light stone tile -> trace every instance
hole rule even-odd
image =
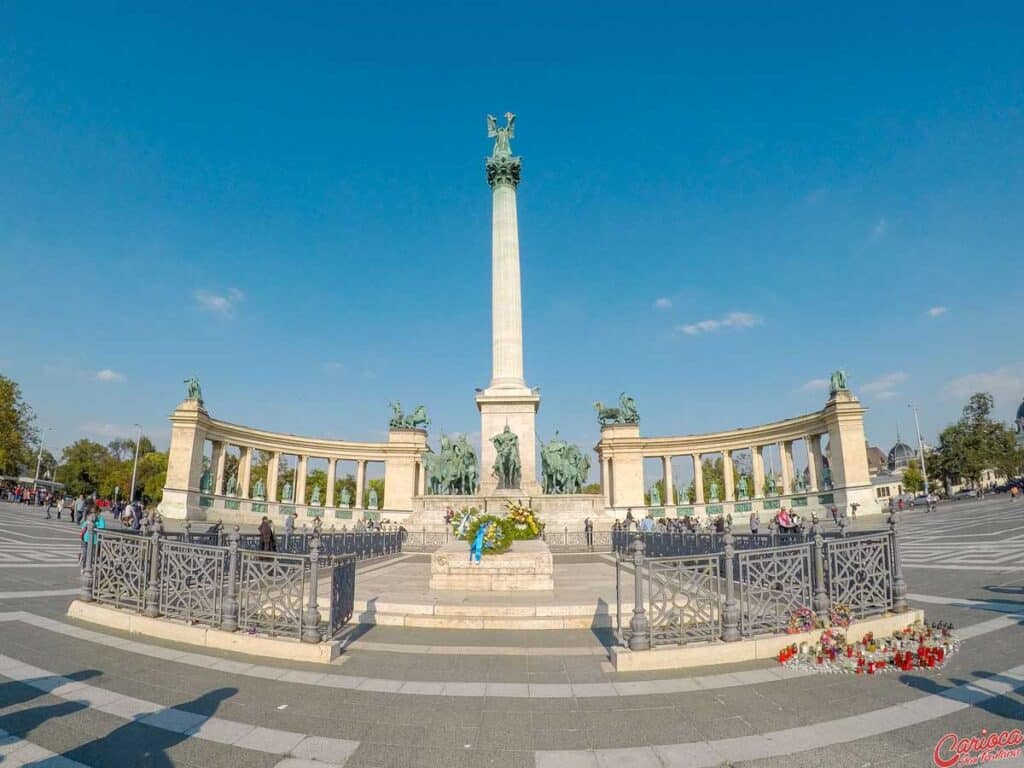
[[[309,759],[331,764],[343,764],[359,746],[359,741],[338,739],[316,736],[308,736],[299,743],[291,752],[294,757]]]
[[[216,662],[209,667],[213,669],[235,674],[247,674],[253,665],[249,663],[235,661],[223,659]]]
[[[297,733],[262,727],[256,727],[236,742],[235,746],[273,754],[290,754],[295,747],[305,738],[305,734]]]
[[[335,768],[335,766],[314,760],[288,757],[274,764],[274,768]]]
[[[299,670],[288,670],[278,679],[283,682],[287,682],[311,685],[317,685],[326,676],[322,673],[318,673]]]
[[[208,741],[226,744],[234,744],[254,730],[256,726],[215,717],[210,717],[196,727],[189,729],[186,734],[191,737],[197,737]]]
[[[106,702],[95,708],[100,711],[129,720],[160,712],[164,708],[157,704],[128,696]]]
[[[410,694],[439,696],[443,694],[445,684],[441,682],[429,681],[406,681],[399,690],[399,693]]]
[[[536,751],[535,756],[535,762],[536,768],[599,768],[599,763],[596,754],[591,751],[581,751],[560,750],[556,751]]]
[[[524,683],[492,683],[488,682],[486,686],[486,697],[493,697],[524,698],[529,698],[529,685]]]
[[[554,683],[556,684],[529,684],[529,698],[568,698],[572,696],[572,686],[568,684]]]
[[[167,708],[141,718],[141,723],[173,732],[184,734],[197,727],[206,720],[207,716],[172,708]]]
[[[571,685],[573,696],[580,697],[613,697],[619,695],[613,683],[575,683]]]
[[[444,684],[443,695],[450,696],[475,697],[484,697],[486,693],[486,683],[480,682],[450,682]]]
[[[319,683],[320,686],[331,687],[346,689],[355,689],[360,687],[369,678],[358,676],[327,674],[323,678]]]
[[[651,747],[637,747],[635,748],[605,749],[596,752],[598,765],[602,768],[663,768],[662,762]]]
[[[708,768],[721,765],[723,758],[706,742],[694,742],[685,744],[657,745],[652,747],[653,751],[660,760],[665,768]]]
[[[121,694],[92,686],[87,686],[75,692],[70,698],[73,701],[84,703],[93,708],[98,708],[103,705],[117,700],[129,698]]]
[[[368,678],[358,685],[358,690],[391,693],[399,691],[404,684],[402,680],[395,680]]]
[[[246,676],[265,679],[278,679],[288,672],[288,669],[259,665],[251,665],[249,669],[244,673]]]

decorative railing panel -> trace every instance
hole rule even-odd
[[[858,618],[884,612],[893,606],[893,557],[890,534],[859,536],[842,540],[831,540],[825,544],[828,592],[832,605],[842,604],[848,606],[852,614]]]
[[[786,632],[791,614],[798,609],[810,607],[812,595],[812,556],[810,543],[795,546],[737,552],[740,591],[740,631],[743,636]]]
[[[303,600],[307,579],[308,559],[299,556],[243,550],[239,552],[239,582],[238,586],[239,628],[274,635],[300,636],[302,627]]]
[[[96,529],[93,534],[96,538],[92,555],[93,561],[93,576],[92,593],[94,601],[120,608],[129,608],[141,611],[144,606],[151,556],[151,541],[146,537]]]
[[[675,558],[647,561],[647,590],[651,639],[652,645],[681,644],[713,640],[720,632],[721,583],[718,556]]]
[[[160,545],[159,580],[160,589],[159,606],[162,615],[216,626],[221,622],[227,552],[226,548],[172,541],[162,541]]]
[[[351,618],[354,611],[354,594],[356,573],[355,569],[356,559],[350,556],[334,557],[331,562],[331,598],[328,621],[328,635],[334,638]]]

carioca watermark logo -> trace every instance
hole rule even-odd
[[[980,734],[962,738],[955,733],[950,732],[940,738],[933,751],[933,763],[940,768],[950,768],[957,766],[978,765],[1004,759],[1021,757],[1022,753],[1020,746],[1024,741],[1024,733],[1019,729],[1005,730],[998,732],[992,732],[982,729]]]

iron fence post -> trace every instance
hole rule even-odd
[[[309,643],[319,643],[321,638],[319,629],[320,615],[317,604],[318,596],[318,574],[320,538],[318,533],[314,533],[309,542],[310,575],[311,587],[308,606],[303,615],[301,637],[301,641]]]
[[[893,610],[897,613],[902,613],[909,610],[907,599],[907,586],[903,575],[897,537],[897,515],[894,509],[890,514],[889,521],[893,566],[893,580],[892,584],[893,598]]]
[[[184,526],[185,541],[186,545],[191,543],[191,522],[186,522]]]
[[[238,628],[238,620],[239,606],[236,592],[237,582],[237,565],[240,535],[238,526],[235,526],[228,536],[228,567],[227,590],[223,603],[223,617],[221,625],[221,629],[228,632],[235,632]]]
[[[733,580],[734,574],[734,538],[730,527],[726,527],[723,539],[724,546],[726,595],[725,602],[722,608],[722,641],[731,642],[740,640],[739,623],[739,606],[735,596],[734,584]]]
[[[94,524],[92,520],[88,520],[86,524],[86,532],[83,538],[84,549],[83,547],[82,563],[83,567],[80,576],[80,585],[79,598],[85,602],[93,602],[93,597],[92,587],[93,579],[93,560],[92,551],[94,546],[93,539],[95,535],[94,528]]]
[[[152,547],[150,564],[149,581],[146,589],[144,615],[153,618],[160,616],[159,605],[160,588],[159,581],[159,565],[160,535],[158,530],[154,530],[151,536]]]
[[[831,605],[825,586],[824,551],[824,542],[820,524],[816,520],[812,527],[812,532],[814,543],[814,569],[813,608],[818,618],[824,625],[829,622]]]
[[[633,615],[630,622],[631,636],[629,642],[629,648],[633,651],[649,650],[651,648],[650,625],[644,609],[642,583],[642,578],[645,546],[642,538],[638,536],[632,543],[634,574],[634,604]]]

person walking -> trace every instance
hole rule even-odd
[[[264,516],[258,529],[260,537],[260,551],[271,552],[276,551],[273,530],[268,518]]]
[[[46,507],[46,519],[51,519],[51,511],[54,505],[54,498],[52,493],[48,493],[46,497],[45,503]]]
[[[95,531],[102,530],[106,528],[105,520],[102,515],[102,510],[94,505],[90,504],[83,511],[84,522],[81,525],[81,534],[80,534],[82,545],[80,551],[80,556],[79,560],[80,564],[84,564],[85,560],[86,547],[90,546],[94,543],[95,535]],[[94,532],[91,536],[88,530],[88,522],[92,519]]]
[[[80,494],[75,501],[73,518],[75,523],[80,525],[85,511],[85,507],[86,503],[84,495]]]

